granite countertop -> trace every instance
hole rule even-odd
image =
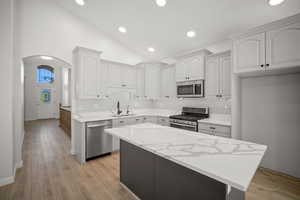
[[[113,116],[113,113],[107,111],[99,112],[88,112],[76,114],[74,114],[73,119],[74,119],[82,123],[92,121],[96,121],[107,120],[123,118],[129,118],[143,116],[153,116],[168,117],[172,115],[179,114],[180,112],[172,110],[158,109],[136,109],[128,116]]]
[[[242,191],[246,191],[251,181],[267,148],[266,146],[242,141],[193,132],[185,130],[162,126],[149,123],[127,126],[118,128],[106,129],[106,132],[119,138],[176,163],[191,169]]]
[[[211,114],[209,118],[200,120],[198,120],[198,122],[203,123],[218,125],[227,126],[231,126],[231,115],[219,114]]]

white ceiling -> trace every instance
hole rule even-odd
[[[102,31],[117,40],[130,49],[150,60],[155,60],[175,56],[194,49],[199,49],[218,42],[228,39],[228,36],[248,29],[257,26],[289,16],[300,13],[300,0],[287,0],[281,5],[274,7],[269,6],[266,0],[168,0],[168,4],[165,7],[161,8],[156,5],[154,0],[86,0],[86,5],[82,7],[77,5],[74,0],[56,0],[56,2],[76,15],[95,25]],[[197,31],[197,37],[192,39],[186,37],[186,32],[191,29]],[[118,30],[119,25],[127,28],[127,34],[121,34]],[[151,53],[146,50],[150,46],[156,49],[156,53]]]

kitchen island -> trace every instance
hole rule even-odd
[[[243,141],[207,135],[169,127],[147,123],[143,124],[122,127],[118,128],[106,129],[106,132],[120,138],[121,139],[120,158],[120,182],[142,200],[158,200],[169,199],[176,200],[187,199],[191,200],[195,199],[216,200],[245,200],[245,193],[266,150],[266,146]]]

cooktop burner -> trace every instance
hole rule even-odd
[[[187,121],[193,121],[197,122],[199,120],[204,119],[209,117],[209,113],[208,108],[199,108],[183,107],[182,112],[182,114],[178,115],[176,115],[170,116],[170,119],[184,120]]]

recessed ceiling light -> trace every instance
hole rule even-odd
[[[121,26],[118,28],[119,32],[124,33],[128,32],[126,31],[128,30],[124,27]]]
[[[192,31],[189,31],[186,33],[187,37],[192,38],[196,36],[196,32],[191,30]]]
[[[165,0],[156,0],[156,4],[160,7],[164,7],[167,3],[167,1]]]
[[[75,0],[77,4],[81,6],[85,5],[85,1],[83,0]]]
[[[150,52],[155,52],[155,49],[153,47],[149,47],[148,50]]]
[[[53,58],[48,56],[40,56],[41,59],[48,60],[53,60]]]
[[[278,5],[284,2],[286,0],[267,0],[269,1],[269,5],[274,6]]]

